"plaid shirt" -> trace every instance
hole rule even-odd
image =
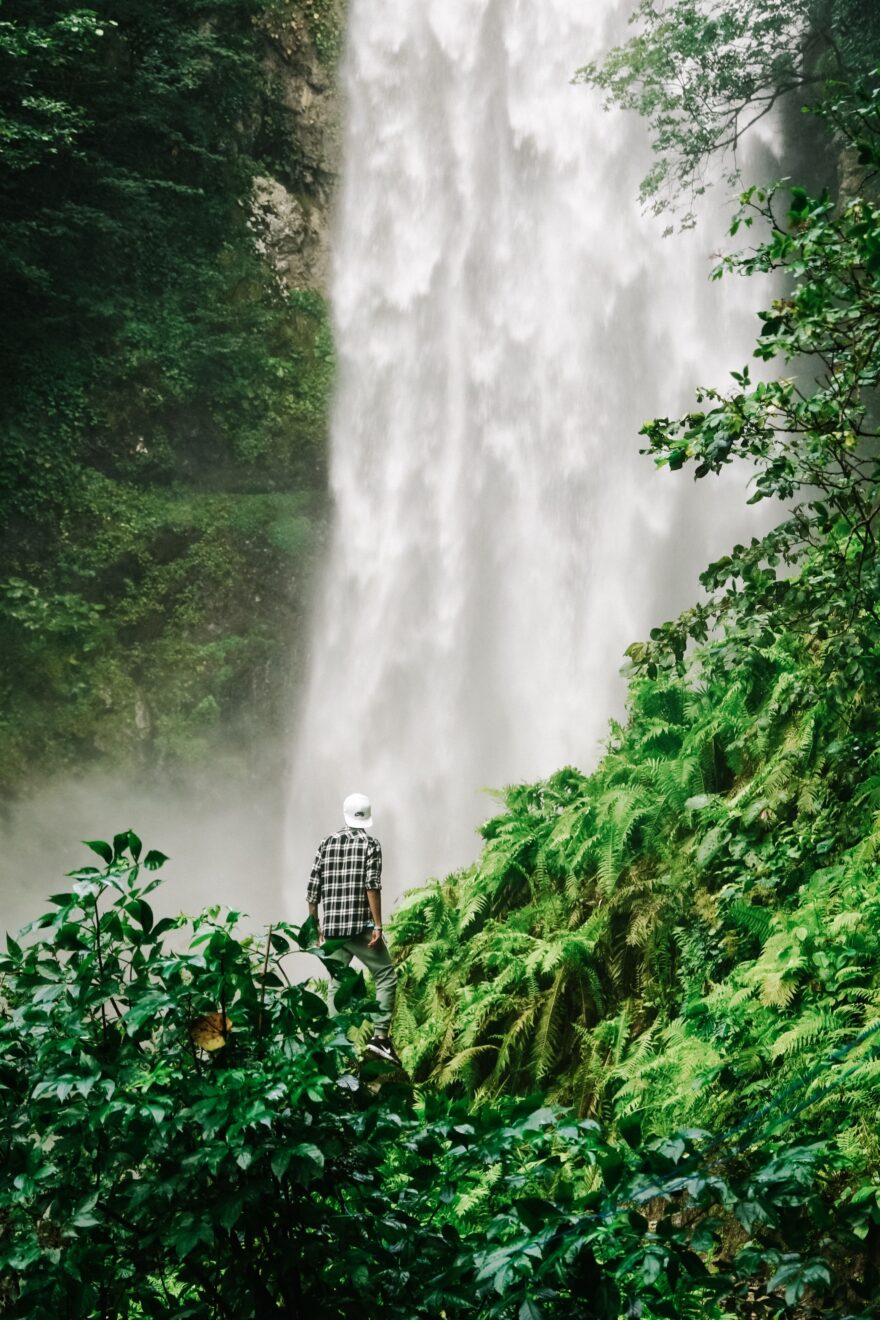
[[[366,894],[367,890],[381,891],[382,854],[379,842],[364,830],[346,827],[322,840],[318,848],[307,891],[307,899],[310,904],[323,903],[321,927],[324,936],[328,938],[359,934],[371,925],[372,919]]]

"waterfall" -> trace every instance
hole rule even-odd
[[[767,290],[709,282],[708,242],[718,242],[727,211],[721,209],[695,233],[663,239],[658,220],[640,215],[636,189],[648,163],[645,126],[633,116],[604,112],[594,91],[570,83],[574,71],[622,35],[631,3],[590,0],[352,0],[344,75],[347,124],[332,287],[339,369],[330,454],[334,523],[324,577],[318,586],[309,665],[293,754],[289,890],[299,908],[313,844],[338,824],[343,794],[356,790],[371,795],[391,895],[474,857],[476,824],[497,809],[480,789],[543,776],[566,764],[594,765],[609,717],[621,713],[624,688],[619,673],[625,647],[696,598],[700,568],[749,530],[741,491],[659,471],[637,451],[644,418],[687,408],[697,382],[718,382],[748,359],[756,325],[750,311]]]

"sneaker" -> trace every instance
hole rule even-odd
[[[389,1037],[380,1037],[375,1034],[366,1047],[366,1050],[374,1054],[397,1067],[402,1069],[402,1064],[395,1050]]]

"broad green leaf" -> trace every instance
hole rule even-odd
[[[157,940],[169,930],[177,928],[180,923],[177,918],[164,917],[153,926],[150,933],[153,941]]]
[[[293,1152],[289,1149],[282,1148],[274,1153],[271,1158],[270,1165],[273,1173],[279,1180],[283,1179],[293,1157]]]
[[[113,862],[113,850],[110,844],[105,841],[99,840],[83,841],[84,845],[89,848],[98,855],[109,865]]]
[[[126,830],[114,836],[113,843],[113,861],[120,861],[128,850],[129,844],[129,831]]]

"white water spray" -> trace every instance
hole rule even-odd
[[[639,215],[636,186],[646,166],[645,128],[635,117],[603,113],[597,94],[571,84],[572,72],[619,37],[630,5],[613,0],[352,0],[345,77],[348,120],[333,291],[339,370],[330,462],[336,522],[313,627],[310,667],[294,751],[289,892],[299,908],[313,844],[339,823],[341,798],[353,789],[371,794],[392,894],[475,856],[474,824],[495,810],[479,789],[546,775],[569,762],[588,768],[624,693],[618,673],[624,648],[695,597],[699,568],[745,532],[741,493],[655,471],[636,438],[644,417],[686,409],[698,381],[717,381],[748,358],[755,325],[746,304],[761,292],[732,284],[709,287],[706,242],[720,231],[662,239],[657,221]]]

